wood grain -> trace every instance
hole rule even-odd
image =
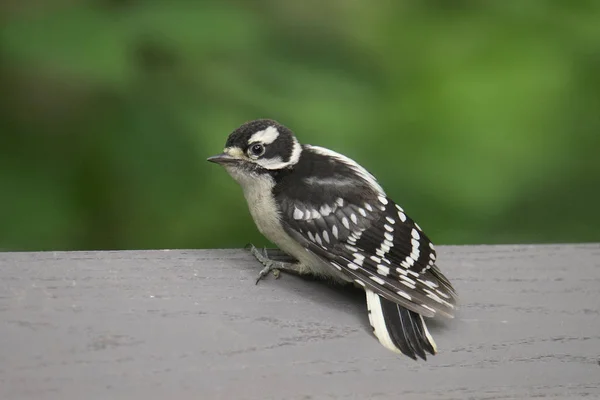
[[[429,323],[441,353],[422,363],[386,351],[371,334],[362,293],[284,274],[278,281],[272,277],[253,285],[260,266],[245,250],[0,253],[0,399],[278,399],[513,399],[540,398],[559,399],[600,398],[600,244],[581,245],[439,247],[439,265],[453,281],[461,297],[461,307],[456,319]]]

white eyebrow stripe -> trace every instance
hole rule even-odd
[[[279,136],[279,132],[274,126],[270,126],[265,129],[257,132],[252,135],[249,140],[248,143],[260,142],[267,145],[273,143]]]

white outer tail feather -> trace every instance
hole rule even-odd
[[[380,298],[377,294],[370,290],[366,289],[367,306],[370,323],[374,330],[375,335],[383,346],[396,353],[402,354],[400,350],[395,346],[388,332],[382,311]]]
[[[396,347],[391,338],[386,325],[381,306],[381,297],[374,292],[368,289],[365,289],[369,319],[370,323],[374,330],[375,335],[384,347],[398,354],[402,354],[402,352]],[[437,345],[430,334],[423,318],[423,316],[420,316],[423,326],[425,336],[435,351],[437,353]]]

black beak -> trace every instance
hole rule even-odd
[[[216,155],[208,158],[207,161],[219,164],[235,163],[235,162],[239,161],[238,159],[233,157],[226,153],[221,153],[223,154]]]

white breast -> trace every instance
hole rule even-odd
[[[315,275],[325,276],[334,278],[338,280],[346,280],[341,277],[336,269],[329,265],[324,263],[317,257],[308,251],[301,245],[287,234],[283,228],[280,221],[280,213],[272,194],[272,189],[275,184],[274,180],[268,174],[254,174],[250,175],[242,172],[235,168],[227,167],[226,168],[230,175],[239,183],[243,190],[252,217],[259,231],[269,240],[275,244],[282,250],[297,259]]]

